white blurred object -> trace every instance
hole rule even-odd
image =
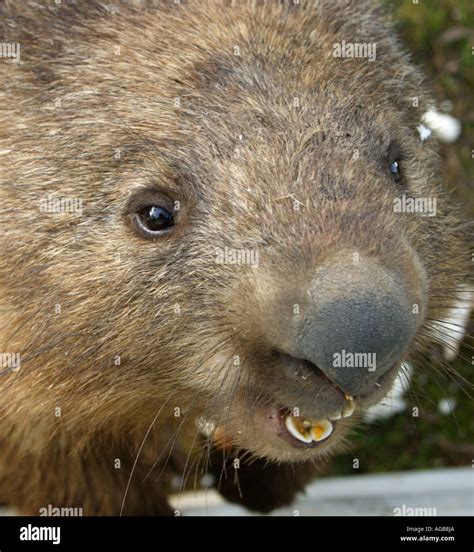
[[[438,407],[438,411],[443,415],[448,415],[452,413],[455,409],[457,404],[455,399],[453,397],[449,398],[444,398],[439,401],[437,407]]]
[[[461,124],[459,120],[447,114],[440,113],[434,110],[429,110],[423,115],[422,119],[426,126],[433,131],[437,138],[442,142],[447,143],[451,143],[457,140],[461,133]]]
[[[416,127],[419,133],[420,137],[420,138],[423,142],[425,141],[431,136],[432,132],[430,129],[425,126],[421,124]]]
[[[364,420],[372,422],[378,419],[386,419],[406,409],[406,402],[403,397],[409,386],[413,372],[413,366],[407,362],[403,362],[401,371],[398,374],[391,389],[381,402],[369,408],[364,414]]]
[[[460,347],[465,335],[470,318],[470,314],[474,304],[474,293],[465,287],[457,291],[457,299],[453,307],[449,310],[447,315],[444,320],[431,323],[431,327],[434,332],[434,339],[443,346],[443,357],[448,361],[452,361],[457,357]]]

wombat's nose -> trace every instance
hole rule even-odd
[[[417,320],[406,290],[400,279],[379,265],[365,262],[362,266],[348,268],[337,267],[323,270],[313,284],[309,293],[311,300],[303,318],[298,325],[296,344],[297,356],[312,363],[343,391],[351,395],[362,395],[370,392],[379,378],[398,362],[416,332]]]

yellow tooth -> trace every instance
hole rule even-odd
[[[347,401],[353,401],[354,399],[351,395],[345,394],[344,396]]]
[[[314,441],[321,441],[325,439],[332,434],[333,430],[333,424],[327,419],[316,422],[312,429],[311,434]]]
[[[297,418],[291,415],[287,415],[285,419],[285,424],[286,428],[291,435],[300,441],[306,443],[311,443],[313,439],[312,438],[310,432],[306,429],[301,421]]]
[[[352,415],[355,409],[356,403],[355,405],[355,401],[349,401],[344,407],[342,413],[342,417],[344,418],[348,417]]]

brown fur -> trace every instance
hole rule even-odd
[[[21,370],[0,377],[0,499],[33,514],[42,506],[81,506],[86,514],[119,514],[134,460],[139,457],[126,497],[124,513],[169,513],[163,486],[175,474],[206,468],[207,456],[193,425],[196,416],[228,417],[230,432],[243,427],[241,448],[269,461],[263,486],[259,461],[242,470],[241,495],[224,477],[223,494],[262,511],[289,502],[310,476],[312,461],[299,451],[278,451],[278,443],[265,440],[249,414],[271,396],[294,400],[269,355],[269,341],[285,341],[285,318],[314,271],[334,252],[356,251],[407,275],[408,285],[423,305],[423,320],[408,357],[421,353],[428,342],[430,318],[440,318],[468,269],[459,215],[441,186],[440,164],[433,144],[421,142],[415,128],[431,100],[421,74],[409,62],[381,8],[375,2],[305,2],[291,7],[275,2],[170,2],[107,2],[63,0],[62,4],[7,0],[0,7],[0,40],[22,43],[20,66],[0,59],[0,251],[1,351],[21,352]],[[181,203],[176,232],[159,240],[146,241],[132,230],[125,213],[130,196],[139,188],[156,189]],[[405,156],[406,188],[416,196],[438,197],[438,217],[395,216],[391,208],[397,191],[383,162],[389,141],[399,141]],[[344,40],[377,42],[377,61],[336,59],[331,55],[333,43]],[[260,249],[259,269],[215,264],[215,247]],[[40,214],[37,204],[48,195],[83,198],[83,216]],[[241,392],[250,404],[225,411]],[[196,465],[185,460],[190,449],[198,450]],[[350,423],[342,421],[338,442],[342,442]],[[219,475],[222,466],[214,458],[210,467]],[[293,199],[300,201],[300,211],[293,211]]]

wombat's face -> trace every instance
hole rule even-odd
[[[180,42],[167,64],[154,57],[156,37],[165,31],[150,20],[147,34],[126,28],[121,61],[111,61],[104,47],[88,53],[93,62],[78,68],[77,82],[91,82],[91,92],[69,83],[72,101],[39,128],[44,136],[52,125],[48,152],[63,160],[45,183],[43,194],[56,184],[63,195],[84,197],[83,217],[76,225],[46,226],[44,255],[55,269],[47,275],[63,306],[63,320],[51,322],[61,329],[69,315],[71,335],[78,335],[75,357],[94,371],[116,357],[121,361],[97,376],[114,386],[117,408],[136,417],[163,407],[163,416],[177,406],[215,440],[279,460],[307,460],[335,446],[365,409],[384,398],[404,360],[421,350],[432,318],[443,316],[442,295],[452,295],[461,271],[452,259],[461,257],[462,246],[453,230],[455,217],[439,186],[439,168],[431,144],[422,142],[417,129],[425,102],[417,75],[382,32],[377,41],[380,60],[333,58],[332,43],[344,38],[327,29],[312,33],[320,19],[299,21],[301,40],[325,35],[326,50],[313,51],[310,43],[302,52],[294,41],[275,38],[274,46],[251,46],[230,14],[226,25],[225,41],[218,45],[204,36],[201,50],[194,50],[191,39]],[[427,211],[415,214],[407,205],[411,197],[425,198]],[[271,25],[269,15],[259,11],[253,32]],[[276,14],[276,26],[296,25]],[[242,43],[242,53],[234,52],[233,45]]]
[[[128,292],[136,305],[122,321],[122,333],[138,330],[134,344],[144,361],[139,368],[153,378],[170,377],[190,418],[200,418],[200,428],[221,445],[241,447],[266,457],[288,460],[312,458],[339,442],[362,413],[385,396],[402,364],[423,342],[429,307],[434,311],[439,290],[455,291],[444,259],[458,252],[458,244],[449,227],[449,207],[440,192],[437,159],[429,144],[422,142],[417,127],[422,115],[410,105],[414,91],[401,98],[399,88],[388,84],[385,69],[353,60],[342,67],[340,59],[314,60],[311,70],[300,66],[286,79],[277,64],[257,71],[256,62],[216,56],[182,73],[175,97],[186,94],[168,113],[167,128],[154,135],[147,126],[143,152],[147,157],[135,175],[132,164],[120,207],[120,243],[127,247]],[[439,211],[416,213],[403,207],[406,198],[423,197]],[[371,75],[369,85],[359,81],[365,71]]]
[[[175,125],[189,124],[189,137],[159,174],[148,169],[137,178],[124,206],[120,241],[131,247],[127,254],[136,304],[132,318],[123,319],[122,332],[140,328],[136,340],[150,378],[160,378],[164,372],[184,393],[183,409],[200,420],[201,429],[226,447],[234,445],[268,457],[288,460],[312,458],[339,442],[362,413],[385,396],[400,368],[421,339],[432,291],[447,286],[446,276],[432,267],[450,253],[441,240],[435,253],[428,237],[446,232],[438,218],[396,209],[402,197],[425,197],[440,202],[435,182],[436,161],[405,112],[375,103],[368,104],[345,87],[345,109],[338,109],[326,98],[320,108],[296,110],[292,104],[279,106],[270,98],[262,108],[255,97],[255,112],[219,97],[219,107],[227,114],[223,120],[177,112]],[[250,124],[261,110],[268,112],[260,124]],[[305,104],[312,102],[310,92],[300,91]],[[215,136],[235,142],[227,149]],[[192,165],[183,169],[181,159]]]

